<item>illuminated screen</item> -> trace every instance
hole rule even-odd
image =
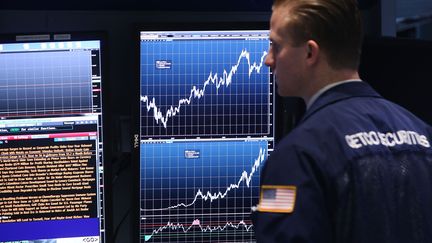
[[[105,230],[103,202],[104,197],[103,188],[102,105],[101,40],[73,40],[64,35],[39,35],[35,36],[17,36],[15,41],[0,43],[0,242],[25,242],[31,243],[58,242],[104,242]],[[52,41],[60,36],[62,40]]]
[[[140,31],[140,187],[140,224],[140,242],[254,242],[253,226],[250,217],[251,207],[258,203],[260,169],[274,144],[273,112],[274,108],[273,85],[269,68],[263,64],[269,47],[268,30],[195,31]]]

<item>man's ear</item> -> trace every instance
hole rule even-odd
[[[313,40],[309,40],[306,44],[306,49],[307,57],[306,62],[311,65],[315,64],[318,61],[320,53],[320,49],[318,44]]]

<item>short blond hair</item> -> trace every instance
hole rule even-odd
[[[356,0],[274,0],[273,9],[283,7],[287,7],[287,22],[286,27],[287,33],[292,40],[294,45],[299,45],[309,40],[316,41],[326,56],[330,66],[336,69],[350,68],[351,69],[357,69],[360,61],[361,50],[363,39],[363,34],[361,18]]]

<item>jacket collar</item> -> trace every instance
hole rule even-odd
[[[365,82],[350,82],[338,85],[326,91],[321,95],[317,99],[306,112],[302,119],[301,118],[300,124],[306,120],[316,112],[321,109],[328,105],[335,103],[342,100],[348,99],[354,97],[369,97],[382,98],[370,85]]]

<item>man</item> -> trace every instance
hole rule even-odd
[[[432,129],[408,111],[384,99],[367,84],[359,79],[358,69],[362,39],[361,22],[355,0],[276,0],[273,7],[270,36],[272,44],[265,62],[274,72],[279,94],[283,96],[297,96],[303,98],[307,105],[306,113],[298,125],[278,144],[266,163],[261,174],[261,193],[259,203],[252,216],[258,242],[307,242],[322,243],[331,242],[364,243],[428,242],[432,240]]]

